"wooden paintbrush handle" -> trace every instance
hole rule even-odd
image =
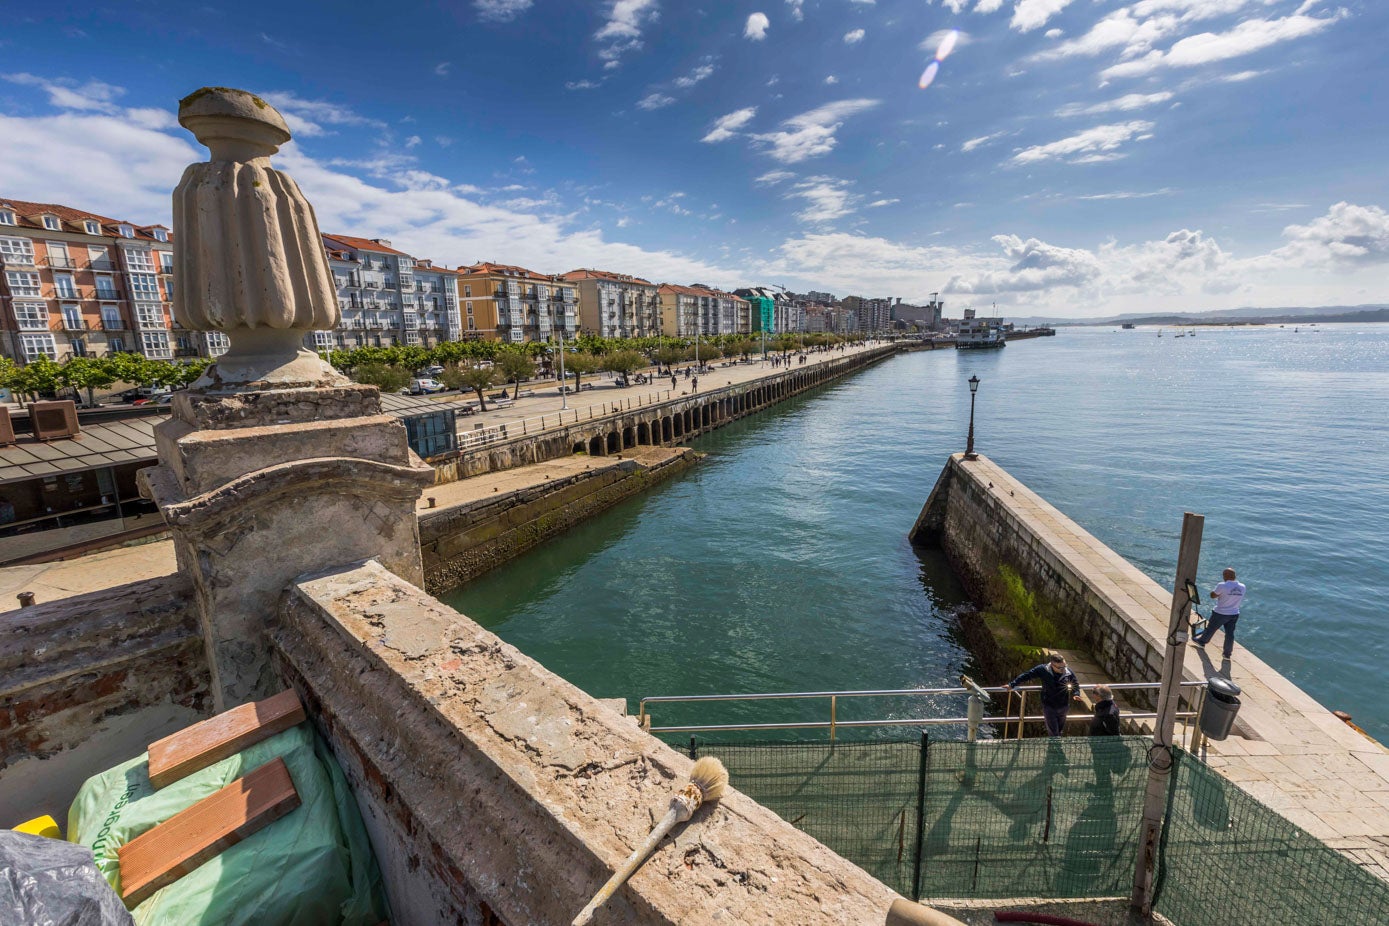
[[[574,920],[572,926],[586,926],[591,922],[596,911],[630,878],[676,824],[681,821],[681,809],[673,804],[670,810],[651,832],[646,840],[628,858],[623,865],[605,884]]]

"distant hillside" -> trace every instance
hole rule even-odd
[[[1128,313],[1099,319],[1031,317],[1008,317],[1007,320],[1021,326],[1049,325],[1100,326],[1122,324],[1180,326],[1240,323],[1247,324],[1253,323],[1266,324],[1321,322],[1366,323],[1389,322],[1389,305],[1373,304],[1354,306],[1291,307],[1247,307],[1232,309],[1155,314]]]

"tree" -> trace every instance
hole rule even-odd
[[[579,390],[582,375],[602,369],[602,364],[598,357],[585,351],[580,351],[573,353],[566,354],[565,361],[566,372],[574,374],[575,378],[575,390]]]
[[[37,399],[43,395],[55,393],[61,384],[61,366],[45,355],[41,355],[27,363],[15,373],[12,389],[16,392]]]
[[[535,376],[536,370],[535,363],[532,357],[521,349],[509,348],[500,352],[496,361],[505,380],[515,384],[513,399],[519,397],[519,388],[521,380]]]
[[[660,347],[655,354],[655,358],[658,363],[668,368],[683,358],[683,350],[679,347],[673,344],[667,344]]]
[[[625,382],[635,370],[648,366],[646,358],[636,350],[623,349],[611,352],[602,358],[601,369],[620,375]]]
[[[367,363],[353,368],[353,378],[359,383],[378,386],[382,392],[396,393],[407,386],[412,378],[411,371],[399,366],[381,363]]]
[[[79,390],[85,389],[87,394],[87,405],[91,406],[95,405],[94,392],[96,388],[108,388],[116,382],[117,376],[114,365],[103,359],[84,356],[78,356],[70,359],[61,367],[60,378],[64,386]]]
[[[446,365],[440,379],[444,385],[452,389],[474,391],[478,398],[481,412],[487,412],[484,390],[492,387],[498,383],[499,375],[495,367],[490,365],[484,366],[476,362],[462,363],[451,363]]]

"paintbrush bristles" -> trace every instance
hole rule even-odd
[[[691,773],[690,780],[701,792],[703,802],[717,801],[722,797],[729,783],[729,773],[718,758],[705,756],[696,761]]]

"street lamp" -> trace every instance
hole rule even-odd
[[[966,451],[964,459],[972,461],[977,459],[977,455],[974,450],[974,421],[975,399],[980,382],[977,375],[972,375],[968,382],[971,398],[971,409]]]

